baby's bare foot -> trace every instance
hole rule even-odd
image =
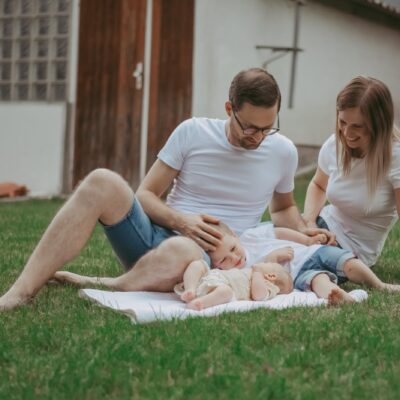
[[[198,300],[194,300],[188,303],[187,306],[190,310],[191,309],[195,310],[200,311],[204,309],[204,305],[203,304],[200,300],[196,299]]]
[[[195,294],[194,291],[190,290],[186,290],[188,291],[183,292],[181,296],[181,300],[187,303],[191,301],[195,298]]]
[[[343,290],[339,288],[336,288],[331,290],[328,297],[328,304],[331,305],[338,305],[346,303],[353,303],[356,301],[348,293]]]

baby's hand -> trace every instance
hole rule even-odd
[[[308,245],[319,244],[326,244],[328,240],[328,238],[325,234],[321,233],[319,234],[317,234],[308,238]]]
[[[275,252],[277,263],[284,263],[290,261],[294,258],[294,251],[292,247],[288,246],[283,248],[275,250]]]

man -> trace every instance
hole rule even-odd
[[[179,264],[172,255],[177,251],[174,240],[164,240],[178,233],[193,239],[206,251],[215,249],[222,235],[207,223],[227,222],[239,235],[245,229],[256,226],[260,221],[265,207],[269,205],[273,222],[277,225],[297,229],[312,235],[322,231],[317,229],[307,229],[293,200],[294,176],[297,165],[297,152],[293,143],[279,133],[278,115],[281,99],[279,88],[273,76],[258,67],[238,73],[233,80],[229,92],[229,100],[225,104],[228,120],[193,118],[184,122],[176,128],[138,189],[136,196],[126,182],[118,175],[108,170],[98,169],[89,174],[54,218],[29,259],[21,275],[7,293],[0,298],[0,309],[10,309],[26,302],[66,263],[78,255],[90,237],[98,220],[102,223],[115,252],[126,269],[131,268],[129,290],[149,290],[170,291],[181,278],[187,263],[183,256]],[[173,182],[174,186],[165,203],[160,199]],[[333,242],[334,238],[324,231]],[[171,254],[170,260],[165,254]]]

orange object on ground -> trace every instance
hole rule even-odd
[[[0,197],[10,197],[23,196],[27,194],[28,190],[26,186],[17,184],[12,182],[3,182],[5,183],[0,183]]]

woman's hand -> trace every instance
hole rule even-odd
[[[329,230],[316,227],[308,227],[304,229],[303,228],[302,233],[303,233],[311,238],[312,243],[309,244],[323,244],[337,246],[336,235],[330,231]],[[325,242],[317,242],[323,238],[324,235],[326,238]]]
[[[328,238],[326,234],[324,233],[319,233],[313,236],[308,236],[308,244],[309,246],[315,244],[327,244],[328,240]]]

